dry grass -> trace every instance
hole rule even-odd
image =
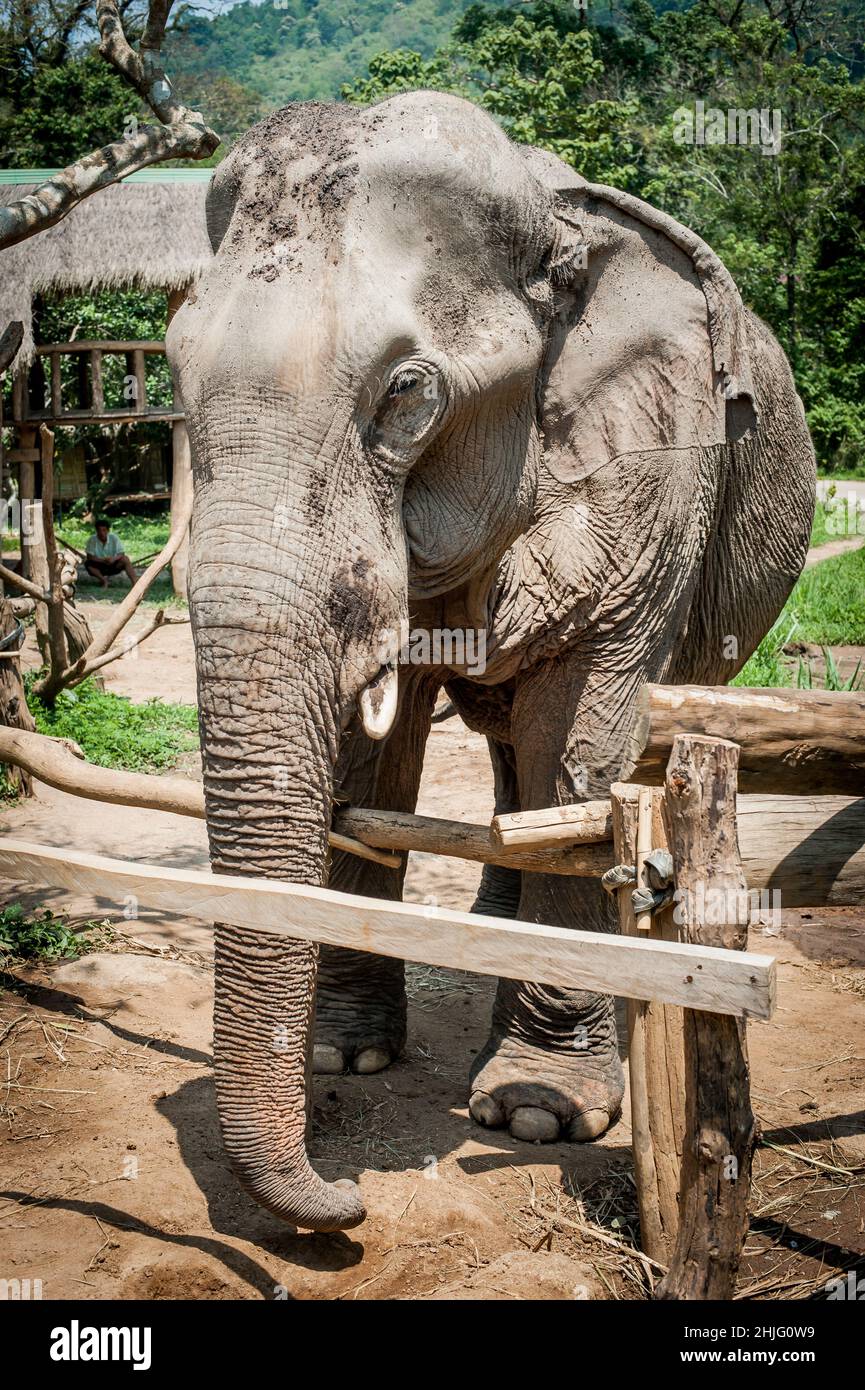
[[[418,1010],[425,1012],[435,1012],[458,996],[479,994],[480,990],[477,976],[464,972],[426,965],[407,963],[405,973],[407,996]]]
[[[635,1184],[630,1166],[617,1166],[582,1188],[567,1174],[559,1184],[544,1176],[539,1179],[532,1173],[514,1169],[524,1190],[520,1197],[504,1204],[521,1243],[531,1250],[556,1249],[576,1259],[590,1262],[613,1299],[641,1299],[649,1297],[664,1269],[638,1249],[638,1222]]]
[[[314,1162],[334,1162],[363,1169],[369,1167],[399,1170],[416,1163],[412,1156],[417,1144],[407,1135],[394,1134],[399,1107],[391,1099],[376,1099],[362,1088],[343,1098],[331,1091],[323,1103],[314,1106],[314,1122],[311,1155]]]

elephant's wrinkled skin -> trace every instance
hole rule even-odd
[[[302,104],[277,112],[248,134],[215,173],[207,211],[216,258],[171,325],[168,347],[187,411],[196,477],[189,593],[197,656],[209,841],[215,869],[323,883],[334,778],[355,805],[413,810],[434,699],[443,683],[469,725],[489,735],[500,811],[597,797],[628,772],[628,729],[642,681],[726,682],[738,670],[782,606],[805,557],[815,493],[813,452],[785,358],[765,327],[745,311],[728,274],[704,244],[666,216],[613,190],[589,185],[553,157],[515,146],[478,108],[448,96],[415,92],[367,109]],[[226,1145],[242,1181],[260,1202],[302,1227],[325,1230],[355,1225],[364,1211],[354,1183],[324,1183],[309,1166],[304,1145],[317,958],[311,945],[218,926],[215,1039],[218,1103]],[[610,999],[502,980],[488,1043],[472,1068],[471,1115],[524,1139],[593,1139],[617,1116],[623,1088]],[[402,965],[353,952],[323,951],[317,991],[315,1064],[319,1070],[376,1071],[398,1055],[406,1036]],[[593,882],[486,870],[477,906],[530,920],[613,931],[609,907]],[[388,735],[397,676],[383,667],[382,633],[410,619],[412,628],[483,629],[487,639],[487,669],[399,665],[399,711]],[[380,898],[399,895],[401,874],[337,853],[329,884]]]

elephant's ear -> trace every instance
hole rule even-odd
[[[540,384],[540,409],[547,467],[558,481],[575,483],[621,455],[661,449],[709,446],[741,437],[758,424],[750,370],[746,312],[730,274],[708,246],[675,220],[615,188],[570,182],[554,191],[554,230],[547,268],[559,298]]]

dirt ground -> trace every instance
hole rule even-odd
[[[41,1279],[43,1297],[69,1299],[417,1299],[644,1298],[654,1275],[634,1250],[635,1214],[628,1113],[593,1146],[530,1146],[473,1125],[467,1114],[467,1069],[485,1037],[494,984],[486,978],[410,965],[410,1030],[406,1055],[376,1077],[320,1077],[315,1084],[313,1160],[325,1177],[358,1177],[370,1215],[362,1228],[333,1235],[298,1234],[255,1206],[238,1187],[228,1168],[216,1122],[211,1065],[212,932],[206,924],[147,913],[128,921],[123,906],[0,883],[1,899],[68,910],[75,919],[107,919],[114,936],[103,949],[76,962],[15,969],[0,993],[0,1278]],[[861,1261],[865,1252],[865,1039],[865,922],[856,913],[784,912],[782,922],[752,931],[752,947],[778,957],[780,1006],[772,1022],[749,1027],[754,1101],[763,1129],[739,1297],[819,1298],[827,1281]],[[203,825],[167,814],[83,802],[40,786],[36,799],[0,813],[0,833],[148,862],[205,865]],[[493,803],[484,743],[453,720],[432,730],[419,810],[433,814],[486,822]],[[136,698],[195,699],[189,628],[168,628],[107,672],[109,687]],[[413,855],[406,896],[467,909],[475,892],[478,869],[453,860]],[[88,602],[87,614],[97,628],[105,607]]]

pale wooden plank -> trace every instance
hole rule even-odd
[[[612,836],[609,801],[592,801],[582,803],[497,815],[492,820],[490,834],[493,843],[503,849],[519,846],[539,849],[566,843],[586,844],[610,840]]]
[[[772,957],[698,946],[577,931],[356,896],[315,887],[128,862],[5,838],[0,841],[0,867],[6,875],[119,901],[131,894],[143,906],[433,965],[538,982],[562,988],[580,988],[686,1005],[703,1011],[766,1019],[774,1009],[775,969]]]

